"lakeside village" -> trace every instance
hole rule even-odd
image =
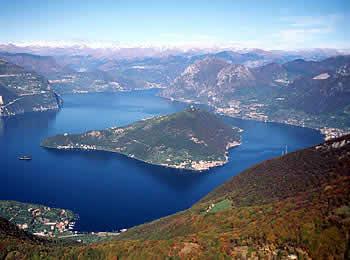
[[[107,239],[127,231],[127,229],[122,229],[117,232],[94,232],[86,233],[75,231],[74,227],[77,220],[78,216],[71,211],[63,209],[46,207],[41,205],[24,203],[13,201],[0,201],[0,216],[17,225],[19,228],[24,230],[37,236],[49,238],[67,239],[74,240],[78,242],[92,242]]]
[[[249,100],[249,102],[245,104],[238,100],[230,100],[227,105],[218,105],[212,102],[209,102],[208,106],[214,108],[215,113],[226,116],[250,120],[253,120],[265,122],[272,122],[281,123],[303,127],[307,127],[319,130],[323,134],[326,141],[335,138],[345,135],[350,133],[350,129],[344,130],[344,129],[328,127],[319,127],[318,120],[314,118],[310,117],[305,118],[305,114],[293,114],[293,117],[290,112],[286,114],[278,116],[274,115],[270,116],[266,113],[266,109],[268,106],[262,103],[258,103],[257,100]],[[189,104],[201,104],[197,101],[192,99],[176,98],[168,98],[173,101],[183,102]],[[286,99],[282,97],[278,97],[274,99],[277,101],[283,101]]]
[[[191,160],[186,160],[178,164],[173,163],[170,158],[166,158],[166,163],[159,163],[159,165],[171,168],[182,169],[186,169],[198,171],[202,171],[207,170],[211,168],[221,166],[227,163],[229,158],[228,157],[228,150],[232,148],[240,145],[242,143],[239,141],[232,141],[227,143],[226,147],[225,156],[225,160],[216,160],[218,161],[210,160],[197,160],[199,161]],[[69,149],[93,150],[105,150],[99,148],[95,145],[91,145],[75,143],[71,143],[66,145],[57,145],[56,149],[68,150]],[[87,134],[90,135],[98,135],[99,131],[93,131]],[[191,140],[196,143],[204,142],[192,137]],[[112,152],[121,153],[122,148],[115,148],[115,151],[110,151]],[[132,158],[136,157],[132,154],[124,154]],[[64,133],[65,138],[69,133]],[[123,131],[123,129],[116,129],[119,131]],[[137,139],[132,141],[137,142]],[[239,132],[243,131],[241,128]],[[148,163],[153,163],[151,162],[145,161]]]
[[[293,117],[289,112],[288,116],[284,115],[280,115],[279,117],[274,116],[274,117],[269,116],[264,110],[265,105],[259,103],[243,104],[239,101],[231,101],[228,107],[215,107],[215,112],[223,115],[245,119],[248,119],[266,122],[272,122],[283,123],[296,126],[307,127],[313,128],[319,130],[324,136],[325,140],[327,140],[341,136],[349,133],[349,131],[337,128],[325,127],[317,127],[317,124],[314,123],[318,121],[310,117],[305,119],[305,115],[293,114]]]

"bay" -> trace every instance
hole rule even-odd
[[[230,118],[223,118],[227,123],[243,128],[242,145],[229,151],[230,161],[226,165],[200,173],[166,168],[147,164],[117,154],[104,152],[62,151],[50,150],[40,147],[40,141],[49,136],[61,133],[78,133],[94,129],[103,129],[108,127],[126,125],[144,118],[177,112],[187,108],[186,104],[174,102],[158,97],[156,90],[110,93],[98,93],[63,96],[65,106],[58,112],[35,113],[0,119],[0,200],[5,199],[36,203],[73,210],[80,217],[75,228],[80,231],[112,231],[137,225],[186,209],[216,187],[243,170],[257,163],[280,155],[287,145],[290,152],[323,142],[323,136],[316,130],[282,124],[260,122]],[[33,161],[18,161],[20,155],[32,155]]]

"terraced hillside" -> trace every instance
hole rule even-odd
[[[191,259],[255,259],[259,257],[265,259],[349,259],[350,255],[349,239],[350,219],[350,135],[328,141],[322,144],[261,163],[239,174],[209,194],[188,210],[131,229],[119,236],[117,240],[88,245],[57,246],[41,244],[30,239],[19,240],[19,238],[5,234],[0,241],[3,257],[15,254],[24,257],[47,257],[85,259]]]

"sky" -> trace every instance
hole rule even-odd
[[[286,0],[275,1],[271,0],[219,0],[215,1],[197,0],[158,1],[136,0],[113,1],[101,0],[60,0],[43,1],[39,0],[0,0],[0,43],[40,44],[44,45],[84,43],[94,47],[107,47],[112,45],[131,46],[165,46],[176,47],[184,46],[201,48],[214,46],[229,47],[275,49],[339,48],[344,49],[350,48],[350,12],[350,0]]]

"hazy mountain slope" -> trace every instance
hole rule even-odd
[[[193,99],[197,101],[204,102],[208,102],[216,92],[214,88],[217,83],[217,76],[221,69],[222,69],[230,64],[221,59],[213,58],[205,58],[205,59],[196,61],[185,69],[181,75],[175,79],[173,84],[169,87],[162,91],[161,95],[165,97],[169,97],[177,99],[185,100],[189,100]]]
[[[312,127],[312,128],[333,127],[345,130],[350,128],[349,105],[349,78],[350,56],[338,56],[319,61],[307,61],[299,59],[282,64],[272,63],[254,68],[249,68],[243,65],[222,64],[219,70],[212,69],[217,62],[216,58],[208,58],[204,61],[198,61],[188,67],[174,82],[168,89],[162,91],[161,96],[173,99],[204,103],[216,107],[217,111],[232,116],[251,119],[274,121]]]
[[[158,57],[140,58],[131,60],[115,61],[110,64],[106,63],[99,68],[112,74],[118,75],[119,77],[123,77],[133,81],[137,83],[139,89],[142,87],[147,88],[147,86],[161,87],[165,88],[191,63],[190,58],[185,55],[183,56],[174,56],[170,56],[162,57]],[[108,64],[110,66],[105,66]]]
[[[318,61],[308,61],[301,59],[294,60],[283,64],[283,68],[287,71],[291,79],[297,79],[301,77],[313,77],[323,73],[331,72],[335,72],[339,68],[346,65],[350,65],[350,56],[337,56]]]
[[[43,56],[35,55],[27,53],[12,53],[0,52],[0,58],[17,65],[27,70],[34,71],[37,73],[46,77],[52,76],[58,73],[69,73],[74,71],[66,67],[62,66],[58,63],[56,61],[53,57],[49,56]]]
[[[98,65],[104,61],[83,56],[63,57],[58,57],[54,58],[50,56],[42,56],[25,53],[4,53],[0,53],[0,58],[8,61],[27,70],[32,71],[48,78],[54,90],[61,94],[70,93],[102,92],[114,92],[122,89],[122,86],[114,79],[117,77],[113,77],[107,73],[98,69]]]
[[[303,110],[309,113],[315,114],[335,112],[339,111],[343,112],[344,108],[348,110],[350,109],[350,64],[349,67],[343,67],[342,69],[343,73],[337,72],[322,73],[312,78],[303,77],[293,82],[289,87],[288,104],[294,108]]]
[[[258,67],[253,69],[253,74],[255,75],[257,82],[262,85],[266,84],[267,85],[274,84],[274,85],[282,83],[287,84],[289,79],[287,69],[286,70],[282,64],[274,63],[270,63],[263,66]]]
[[[56,57],[56,60],[63,66],[73,69],[75,73],[62,73],[50,78],[54,88],[60,93],[100,92],[111,92],[123,90],[134,90],[156,88],[165,88],[190,64],[188,56],[176,56],[137,58],[126,60],[113,59],[113,57],[105,58],[98,58],[88,55],[86,56],[78,55],[72,56],[64,56]]]
[[[23,68],[0,59],[0,116],[9,116],[29,112],[33,112],[59,109],[62,101],[51,88],[46,79],[34,72],[23,69]]]

